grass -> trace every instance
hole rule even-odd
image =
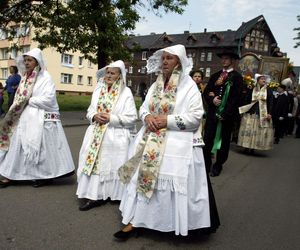
[[[90,104],[91,99],[91,95],[81,95],[83,96],[75,95],[57,95],[57,100],[59,105],[60,111],[86,111],[88,108]]]
[[[57,95],[57,98],[60,109],[60,111],[86,111],[89,105],[90,105],[91,97],[92,96],[81,96],[63,95]],[[137,109],[139,109],[142,103],[141,98],[139,97],[134,97]]]
[[[91,99],[91,95],[61,95],[57,94],[57,100],[59,105],[60,111],[86,111],[88,108],[90,104]],[[4,95],[4,101],[3,108],[6,113],[7,109],[7,104],[8,98],[6,92]],[[139,109],[142,103],[140,97],[135,97],[135,101],[137,109]]]

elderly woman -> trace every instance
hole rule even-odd
[[[147,228],[165,232],[175,231],[176,235],[187,235],[189,230],[211,227],[207,179],[202,151],[202,147],[193,147],[193,137],[200,124],[203,111],[201,95],[195,83],[188,74],[191,66],[186,54],[185,47],[181,45],[176,45],[156,51],[149,59],[147,65],[148,73],[157,72],[158,76],[156,82],[152,84],[147,94],[145,101],[140,109],[140,117],[144,124],[132,144],[130,152],[132,158],[120,168],[119,173],[122,182],[127,184],[120,206],[123,218],[122,222],[126,225],[122,230],[114,234],[115,238],[124,240],[136,233],[139,227]]]
[[[60,120],[59,109],[56,98],[55,86],[50,75],[45,69],[45,65],[42,54],[40,49],[36,48],[22,55],[18,63],[19,68],[24,73],[12,104],[4,119],[0,121],[0,174],[6,178],[0,181],[0,187],[6,187],[12,184],[17,180],[33,180],[33,186],[38,187],[52,182],[53,178],[69,175],[74,172],[74,165],[69,147]]]
[[[272,115],[271,117],[273,99],[273,95],[271,90],[267,88],[266,79],[265,75],[255,74],[256,85],[253,89],[249,89],[246,99],[246,105],[240,107],[239,111],[242,116],[240,128],[238,138],[238,145],[245,148],[245,153],[253,153],[255,149],[260,150],[268,150],[272,149],[273,145],[273,139],[274,135],[273,132]]]
[[[118,171],[119,167],[127,161],[128,157],[128,150],[130,138],[130,129],[134,128],[135,122],[137,118],[137,114],[134,99],[130,89],[125,86],[126,80],[126,72],[124,62],[119,60],[110,64],[99,71],[98,74],[100,78],[97,86],[93,93],[91,103],[88,109],[87,117],[90,121],[90,125],[86,132],[80,152],[79,159],[79,165],[77,174],[78,178],[78,183],[77,194],[78,198],[84,198],[88,199],[78,208],[83,212],[97,206],[104,204],[108,199],[115,200],[121,200],[124,186],[119,180]]]

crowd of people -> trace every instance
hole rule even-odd
[[[132,139],[131,132],[135,127],[138,116],[132,92],[126,85],[126,71],[124,62],[120,60],[111,63],[97,72],[98,80],[86,115],[90,123],[87,129],[81,146],[77,171],[77,189],[76,194],[79,200],[79,210],[84,211],[104,205],[109,201],[119,201],[122,218],[123,228],[114,234],[115,239],[124,240],[141,232],[141,228],[151,229],[163,232],[173,232],[177,235],[187,236],[191,230],[208,234],[216,232],[220,222],[210,178],[220,174],[228,157],[232,133],[236,123],[240,123],[237,144],[249,152],[256,150],[269,150],[286,134],[292,133],[294,129],[293,123],[298,122],[296,137],[299,137],[299,107],[295,94],[286,92],[286,85],[281,85],[276,95],[267,87],[266,76],[257,74],[255,78],[256,84],[253,88],[245,88],[242,75],[234,68],[239,57],[233,50],[226,50],[218,54],[223,68],[211,76],[207,84],[203,84],[203,72],[193,69],[183,44],[157,50],[147,61],[147,73],[156,73],[157,79],[148,90],[142,89],[143,103],[139,111],[139,117],[144,124]],[[46,69],[42,53],[39,49],[34,49],[21,56],[17,62],[17,67],[12,68],[10,78],[5,87],[12,99],[9,103],[10,107],[4,118],[0,120],[0,175],[4,177],[0,182],[0,188],[4,188],[21,181],[29,181],[35,188],[52,183],[55,178],[69,177],[76,172],[68,144],[61,124],[54,83]],[[0,99],[1,103],[4,89],[0,83]],[[21,75],[18,84],[16,75],[19,71]]]

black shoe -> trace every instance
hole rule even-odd
[[[249,148],[244,148],[243,153],[245,154],[249,154]]]
[[[134,236],[137,238],[138,236],[139,238],[140,232],[139,228],[137,228],[133,227],[131,231],[125,232],[121,230],[115,233],[114,236],[117,239],[121,241],[125,241],[131,237]]]
[[[13,184],[13,181],[11,180],[9,180],[5,182],[2,180],[0,182],[0,188],[5,188]]]
[[[109,200],[110,204],[115,205],[120,205],[120,200],[110,200],[110,202]]]
[[[53,183],[53,179],[41,179],[39,180],[34,180],[32,186],[36,188],[52,184]]]
[[[213,165],[210,173],[210,176],[213,177],[219,176],[222,170],[222,166],[218,165]]]
[[[104,200],[89,200],[81,206],[79,208],[80,211],[86,211],[92,209],[92,208],[100,206],[105,204],[107,202]]]

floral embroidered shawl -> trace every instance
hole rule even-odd
[[[255,103],[259,102],[260,122],[261,127],[268,127],[271,125],[270,124],[266,118],[267,116],[267,106],[266,102],[267,98],[267,85],[265,85],[262,87],[261,88],[258,84],[257,86],[253,88],[252,97],[252,101],[250,104],[239,107],[239,113],[242,114],[248,112],[252,107]]]
[[[150,199],[153,193],[158,176],[162,159],[165,149],[167,128],[158,130],[157,132],[151,132],[146,130],[141,141],[137,147],[136,154],[119,169],[120,180],[125,184],[129,182],[138,167],[139,170],[138,177],[137,192],[143,194],[146,198]],[[175,106],[177,87],[180,75],[178,71],[174,71],[165,89],[164,88],[164,83],[162,74],[159,73],[149,105],[149,110],[152,115],[165,114],[172,114]]]
[[[101,147],[102,140],[109,123],[101,125],[98,123],[96,123],[93,132],[93,139],[90,144],[86,160],[82,172],[89,176],[92,174],[99,174],[100,172],[99,168],[100,164],[100,159],[99,159]],[[118,99],[123,85],[123,80],[119,80],[112,84],[112,87],[108,90],[107,84],[103,84],[98,101],[97,109],[98,113],[105,113],[109,114],[113,110]]]
[[[13,103],[3,120],[0,121],[0,149],[8,152],[11,137],[19,121],[21,115],[29,101],[29,100],[32,95],[33,89],[37,79],[39,72],[40,68],[38,65],[29,76],[25,73],[21,80],[20,84],[16,92],[15,98]]]

